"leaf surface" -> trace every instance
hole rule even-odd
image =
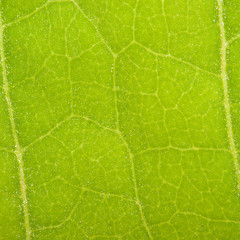
[[[166,239],[209,239],[240,240],[240,169],[239,165],[240,129],[239,113],[240,109],[240,2],[236,0],[123,0],[0,0],[0,55],[1,61],[0,74],[0,174],[0,239],[78,239],[123,239]]]

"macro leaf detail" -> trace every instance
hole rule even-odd
[[[0,239],[42,239],[93,239],[97,240],[160,239],[209,239],[240,240],[240,167],[239,163],[240,131],[240,2],[236,0],[97,0],[0,0],[0,114],[0,174]]]

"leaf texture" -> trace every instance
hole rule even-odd
[[[240,1],[236,0],[55,0],[0,0],[0,55],[1,61],[0,90],[0,239],[24,239],[28,240],[71,239],[120,240],[137,239],[163,240],[184,239],[202,239],[240,240],[240,167],[239,163],[240,131]]]

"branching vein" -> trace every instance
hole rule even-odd
[[[142,218],[143,225],[148,235],[151,240],[153,239],[151,232],[149,228],[143,212],[143,209],[140,200],[138,191],[136,175],[135,170],[134,160],[134,156],[131,151],[131,150],[122,133],[120,130],[119,125],[119,117],[117,101],[116,82],[116,57],[114,57],[113,70],[113,83],[114,97],[116,116],[116,129],[119,136],[123,142],[126,148],[130,159],[132,176],[133,183],[134,187],[136,202],[139,209],[141,220]]]

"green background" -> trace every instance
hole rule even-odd
[[[240,0],[47,0],[0,0],[0,55],[1,61],[0,90],[0,239],[55,239],[91,239],[98,240],[137,239],[164,240],[184,239],[205,240],[209,239],[240,240],[240,170],[239,166],[240,126]]]

